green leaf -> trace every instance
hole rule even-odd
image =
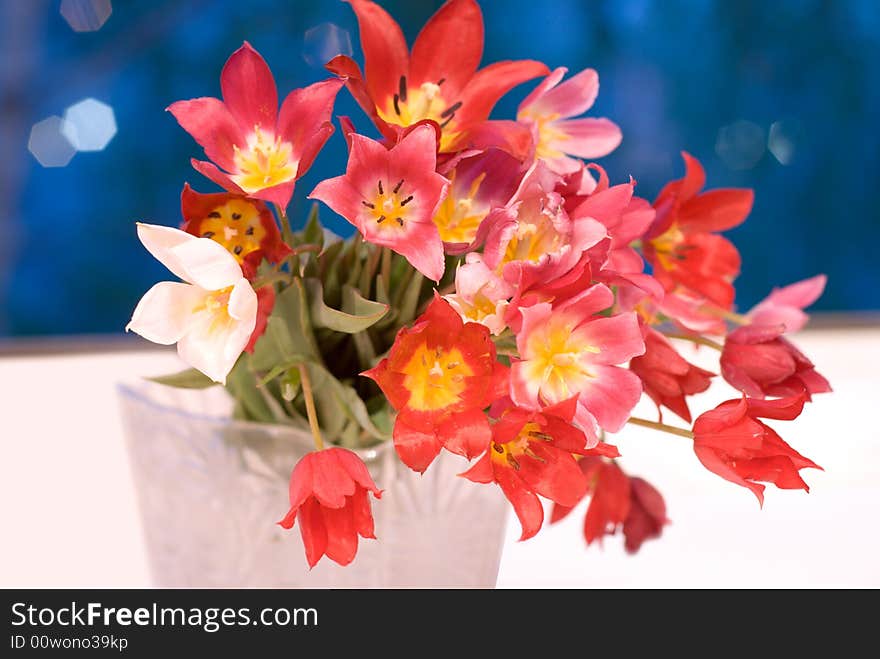
[[[326,305],[323,298],[323,288],[321,282],[315,279],[308,279],[304,281],[310,300],[311,317],[315,327],[326,328],[338,332],[353,334],[367,329],[383,317],[388,312],[388,305],[363,298],[357,290],[347,284],[343,286],[342,291],[344,311],[334,309]]]
[[[390,434],[382,431],[374,424],[367,410],[365,403],[358,395],[354,388],[341,382],[322,366],[311,363],[307,365],[312,381],[312,386],[323,428],[329,411],[342,415],[342,419],[347,419],[357,423],[362,430],[370,436],[380,440],[390,439]],[[335,434],[341,433],[342,427],[338,420],[331,417],[329,421],[336,427]],[[332,430],[327,426],[328,435],[335,436]]]
[[[401,296],[398,308],[398,323],[401,325],[407,325],[414,319],[420,301],[422,286],[426,279],[418,272],[415,271],[405,290]]]
[[[191,389],[204,389],[219,384],[196,369],[192,368],[174,374],[145,378],[148,380],[172,387]]]
[[[297,367],[301,364],[306,362],[309,360],[304,356],[303,356],[292,361],[282,363],[269,370],[257,383],[257,387],[263,387],[273,380],[283,375],[288,371],[292,370],[298,373]]]
[[[256,385],[256,380],[250,368],[249,361],[249,355],[244,354],[239,359],[234,367],[227,377],[226,387],[237,402],[236,410],[244,419],[262,422],[275,422],[277,419],[276,415],[267,403],[260,389]]]
[[[302,233],[302,242],[305,244],[314,244],[323,248],[324,242],[324,231],[319,219],[319,203],[315,202],[311,207],[307,221]]]

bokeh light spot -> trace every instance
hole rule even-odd
[[[75,32],[89,32],[99,30],[111,15],[112,11],[111,0],[61,0],[60,13]]]
[[[352,52],[352,45],[350,36],[347,31],[332,23],[322,23],[307,30],[304,37],[303,58],[310,66],[321,67],[336,56],[341,54],[351,56]]]
[[[797,147],[801,134],[801,127],[800,122],[793,120],[781,120],[773,123],[770,127],[768,138],[768,149],[777,160],[783,165],[789,165],[795,157]]]
[[[113,110],[110,106],[92,98],[87,98],[67,108],[64,115],[64,124],[61,129],[70,142],[79,151],[102,151],[118,131]]]
[[[716,154],[720,157],[727,167],[733,170],[747,170],[755,166],[762,158],[766,148],[765,132],[762,127],[752,122],[744,120],[738,120],[728,125],[724,126],[719,130],[715,147]]]
[[[28,149],[43,167],[62,167],[67,165],[76,153],[76,149],[62,130],[64,123],[60,117],[54,115],[33,125],[28,142]]]

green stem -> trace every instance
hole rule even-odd
[[[724,347],[723,345],[705,337],[673,333],[663,333],[667,338],[683,340],[697,344],[707,346],[719,351],[722,351]]]
[[[305,364],[300,364],[299,369],[301,380],[301,386],[305,401],[308,420],[315,444],[317,450],[321,450],[325,447],[318,422],[311,383],[307,368]]]
[[[689,430],[684,429],[657,422],[635,417],[630,417],[627,422],[631,424],[645,427],[692,439],[694,438],[694,434]]]
[[[284,208],[277,204],[274,205],[281,224],[282,238],[287,245],[293,247],[293,233],[289,219]]]
[[[280,271],[265,275],[254,280],[252,284],[253,288],[256,290],[265,286],[278,282],[291,283],[291,275],[286,272]]]
[[[717,307],[710,305],[704,305],[700,307],[700,311],[708,313],[740,325],[746,325],[751,322],[749,318],[744,315],[733,312]]]
[[[382,247],[381,274],[386,292],[390,291],[391,265],[392,251],[387,247]]]

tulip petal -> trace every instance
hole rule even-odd
[[[410,469],[422,473],[427,469],[443,446],[434,433],[427,433],[419,431],[411,427],[402,419],[403,415],[398,414],[393,431],[393,439],[395,448],[399,457]]]
[[[590,159],[604,156],[612,152],[622,142],[622,132],[616,124],[606,118],[594,118],[590,117],[565,121],[554,122],[553,126],[563,134],[566,138],[550,141],[549,147],[573,156]]]
[[[496,472],[496,479],[505,496],[511,503],[520,522],[522,530],[520,541],[526,540],[537,534],[543,523],[544,514],[542,505],[537,495],[526,489],[522,482],[516,476],[513,468],[499,468]]]
[[[131,320],[126,327],[126,331],[132,331],[152,342],[164,345],[175,344],[186,333],[194,308],[203,300],[203,294],[198,288],[184,283],[172,282],[160,282],[152,287],[142,298],[135,309]]]
[[[230,177],[229,175],[221,170],[211,162],[199,161],[193,158],[191,162],[192,167],[207,178],[221,187],[230,192],[242,195],[246,194]]]
[[[583,353],[582,362],[587,363],[613,365],[625,362],[645,353],[645,344],[640,330],[637,315],[631,311],[604,318],[597,318],[581,325],[572,334],[572,341],[599,351]]]
[[[246,40],[243,45],[230,56],[221,72],[221,89],[224,101],[230,112],[238,122],[244,134],[248,134],[258,126],[267,131],[275,131],[278,108],[278,98],[276,85],[270,69],[262,57]]]
[[[356,556],[358,545],[358,534],[355,524],[351,504],[347,503],[344,507],[334,508],[322,507],[322,513],[327,534],[327,541],[326,554],[328,558],[343,566],[350,564]]]
[[[300,530],[309,566],[313,568],[325,553],[328,545],[327,531],[324,522],[324,518],[319,503],[313,498],[309,498],[300,509],[299,514]]]
[[[167,108],[187,132],[203,147],[208,158],[227,170],[235,169],[233,145],[244,145],[247,141],[238,123],[224,103],[217,98],[203,97],[195,99],[175,102]]]
[[[595,377],[588,380],[586,388],[581,392],[580,401],[597,420],[602,428],[609,432],[617,432],[622,429],[642,394],[641,380],[629,370],[615,366],[600,365],[591,367],[595,372]]]
[[[333,78],[325,80],[293,91],[286,97],[282,105],[278,119],[278,135],[284,141],[290,142],[293,147],[293,159],[301,161],[304,148],[311,139],[314,133],[330,122],[335,99],[345,81]],[[300,167],[296,175],[301,176],[307,168]],[[324,142],[329,137],[329,133],[324,136]],[[332,134],[332,125],[329,130]]]
[[[469,409],[456,414],[437,428],[437,436],[447,450],[465,457],[470,460],[486,451],[492,438],[492,433],[485,413],[478,409]]]
[[[717,475],[729,481],[747,488],[755,495],[758,500],[761,507],[763,506],[765,486],[742,478],[737,472],[726,464],[714,449],[694,444],[694,450],[696,455],[702,464],[708,469]]]
[[[557,67],[536,86],[526,97],[521,103],[518,108],[518,119],[523,117],[519,116],[529,109],[551,89],[557,86],[569,69],[565,67]]]
[[[474,75],[461,92],[460,99],[462,105],[456,113],[456,123],[461,126],[479,123],[486,120],[499,99],[512,88],[526,81],[549,73],[549,69],[542,63],[530,60],[520,60],[516,61],[505,61],[494,63],[480,70]]]
[[[437,84],[440,79],[444,81],[441,87],[444,97],[454,102],[456,95],[476,72],[482,57],[484,34],[483,20],[479,5],[473,0],[449,0],[427,22],[414,42],[410,63],[408,81],[412,87],[417,87],[426,82]]]
[[[356,489],[355,493],[351,499],[351,504],[353,519],[356,531],[361,537],[366,538],[375,539],[374,522],[368,492],[361,487]]]
[[[713,232],[722,231],[736,227],[743,222],[751,211],[754,199],[754,192],[750,189],[715,189],[701,194],[683,204],[680,209],[678,217],[678,224],[683,232]]]
[[[217,242],[208,238],[197,238],[185,233],[189,239],[173,246],[168,251],[177,261],[186,275],[186,280],[208,291],[220,290],[236,284],[243,278],[241,267],[229,251]]]
[[[475,463],[468,470],[458,475],[476,483],[486,484],[495,482],[495,476],[491,458],[488,451]]]
[[[237,321],[232,319],[222,311],[215,314],[206,310],[198,313],[193,316],[186,335],[178,341],[178,353],[183,361],[202,372],[216,382],[225,384],[226,378],[246,346],[256,323],[255,317],[247,321]]]
[[[546,91],[543,96],[532,103],[531,111],[535,113],[550,115],[554,114],[563,118],[579,116],[587,111],[594,103],[599,91],[599,80],[597,72],[593,69],[588,68]]]
[[[385,10],[373,2],[365,0],[349,0],[358,20],[360,40],[364,56],[364,70],[366,83],[370,94],[377,105],[383,104],[398,91],[400,78],[407,75],[409,64],[409,53],[404,36],[399,25]]]

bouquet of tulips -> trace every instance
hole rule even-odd
[[[184,185],[181,229],[139,223],[138,234],[145,247],[182,281],[157,283],[140,301],[127,328],[156,343],[173,344],[192,370],[158,379],[183,388],[225,384],[240,419],[310,427],[316,448],[291,468],[289,512],[279,523],[288,529],[298,522],[310,566],[324,556],[342,565],[353,561],[361,538],[374,538],[370,496],[382,495],[354,449],[391,439],[402,463],[420,473],[444,450],[474,462],[459,476],[501,489],[520,519],[523,540],[535,536],[544,522],[543,498],[553,502],[552,522],[590,496],[583,529],[588,544],[621,529],[629,552],[660,534],[667,521],[664,501],[652,484],[623,472],[610,436],[632,423],[688,437],[702,466],[763,498],[764,484],[808,490],[799,470],[819,467],[798,453],[761,419],[791,420],[829,384],[785,336],[806,324],[804,309],[823,292],[823,275],[776,290],[748,313],[735,313],[733,281],[741,268],[738,250],[719,233],[741,224],[751,211],[753,192],[742,189],[703,190],[706,176],[698,160],[684,152],[685,175],[667,184],[652,203],[637,196],[633,178],[613,184],[603,168],[589,160],[606,155],[621,142],[621,130],[606,118],[583,117],[598,93],[598,76],[591,68],[571,76],[533,60],[503,61],[479,68],[483,41],[482,13],[474,0],[450,0],[427,22],[410,51],[399,26],[380,6],[367,0],[349,0],[358,20],[365,68],[342,54],[325,64],[334,77],[289,93],[279,107],[275,81],[264,59],[246,42],[221,70],[221,97],[176,101],[168,109],[209,158],[191,165],[226,191],[202,194]],[[345,86],[380,134],[379,140],[362,135],[348,117],[337,118],[349,152],[345,174],[320,182],[309,194],[356,227],[353,237],[342,240],[323,231],[316,203],[306,221],[294,224],[285,213],[296,185],[332,134],[334,100]],[[721,377],[740,393],[693,420],[687,397],[707,390],[716,374],[688,363],[672,339],[719,351]],[[489,119],[495,102],[513,87],[540,78],[512,119]],[[644,393],[657,405],[657,420],[630,416]],[[664,424],[663,407],[689,425]]]

